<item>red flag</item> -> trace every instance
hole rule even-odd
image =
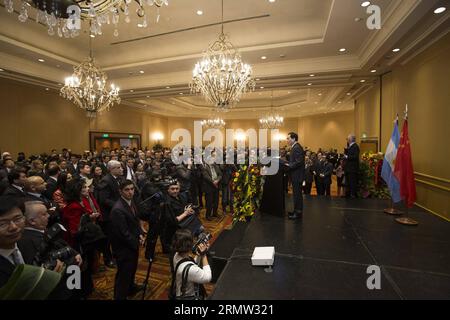
[[[400,197],[404,200],[407,207],[412,207],[416,199],[416,191],[414,177],[414,173],[413,169],[411,152],[408,129],[408,122],[409,121],[405,120],[402,131],[396,159],[394,172],[400,184]]]

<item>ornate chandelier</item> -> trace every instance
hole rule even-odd
[[[74,73],[65,79],[65,84],[60,91],[61,96],[71,101],[79,107],[86,110],[88,117],[96,117],[97,113],[107,110],[115,103],[120,104],[119,88],[112,84],[110,86],[110,91],[107,90],[107,75],[96,66],[92,55],[91,42],[90,40],[90,57],[79,65],[74,67]]]
[[[223,0],[222,1],[222,30],[218,40],[211,44],[203,55],[203,59],[194,66],[192,82],[190,85],[192,93],[201,93],[205,99],[217,107],[223,109],[233,107],[240,99],[242,94],[255,88],[255,82],[251,77],[252,73],[252,69],[250,65],[242,62],[240,54],[228,40],[223,31]]]
[[[211,116],[209,119],[203,120],[201,122],[202,127],[203,127],[207,129],[211,128],[212,129],[221,129],[225,127],[226,123],[223,119],[218,116],[216,117]]]
[[[271,109],[268,115],[259,119],[260,125],[262,128],[267,129],[274,129],[278,128],[282,126],[284,121],[284,118],[273,112],[273,92],[272,90],[271,99]]]
[[[114,36],[119,36],[118,25],[122,14],[126,23],[131,23],[130,12],[135,9],[130,5],[134,2],[137,7],[135,11],[139,19],[138,26],[144,28],[148,26],[148,18],[146,7],[156,6],[157,10],[156,22],[158,22],[160,17],[159,8],[164,5],[168,6],[168,0],[63,0],[21,0],[15,2],[20,4],[18,20],[22,22],[27,22],[29,15],[28,10],[33,6],[36,10],[36,15],[35,22],[45,24],[48,29],[48,34],[52,36],[56,34],[60,37],[75,37],[79,35],[81,30],[81,21],[84,20],[89,22],[91,36],[102,35],[102,26],[114,24]],[[5,9],[10,13],[14,13],[14,0],[4,0]]]

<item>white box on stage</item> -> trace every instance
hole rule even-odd
[[[255,247],[251,260],[253,266],[272,266],[274,262],[275,248],[273,247]]]

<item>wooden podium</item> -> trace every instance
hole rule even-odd
[[[269,175],[265,176],[265,180],[263,188],[263,194],[260,207],[260,212],[263,213],[279,216],[285,216],[285,205],[284,182],[284,161],[280,160],[279,164],[279,168],[278,172],[274,175]]]

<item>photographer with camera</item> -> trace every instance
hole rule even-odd
[[[205,229],[198,217],[199,212],[199,208],[191,204],[187,193],[180,193],[180,185],[176,180],[172,180],[167,188],[167,197],[164,209],[164,228],[163,241],[166,247],[170,247],[176,230],[181,228],[185,228],[190,230],[195,237]]]
[[[206,254],[208,252],[210,235],[202,233],[199,237],[197,242],[194,246],[192,233],[187,229],[180,229],[176,231],[173,242],[173,249],[175,254],[171,262],[172,277],[171,298],[178,300],[203,300],[206,296],[206,291],[202,285],[210,282],[212,278],[212,274]],[[193,259],[190,254],[195,254]]]

